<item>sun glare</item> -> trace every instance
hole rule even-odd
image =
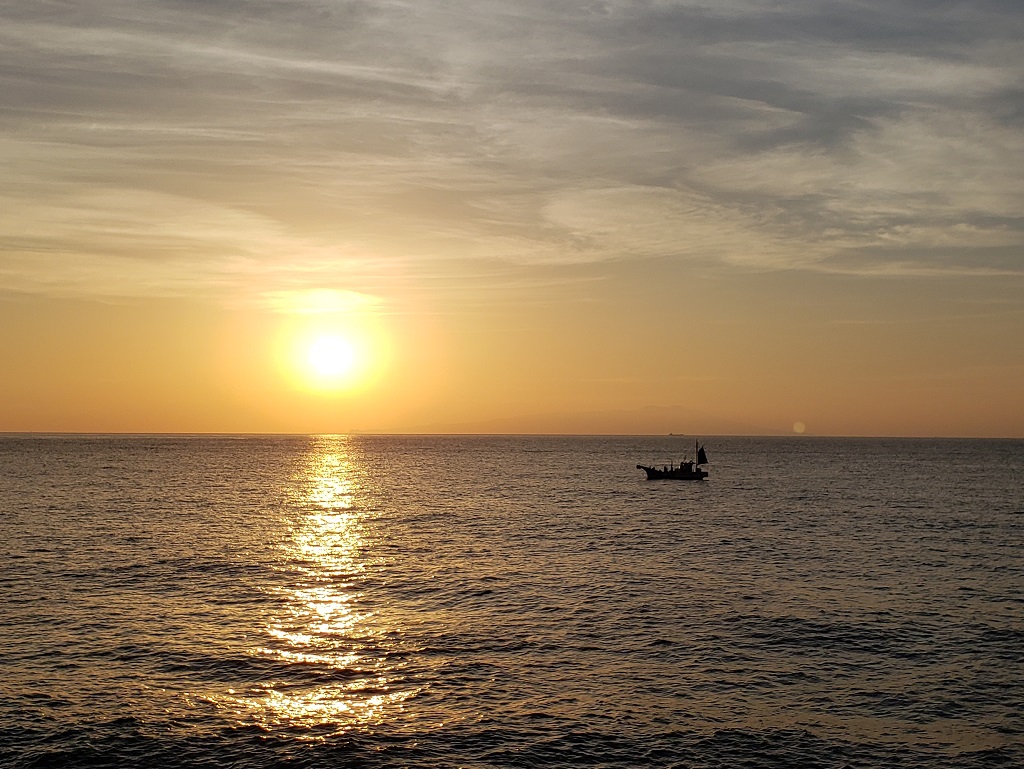
[[[273,296],[273,308],[284,317],[276,336],[275,355],[280,372],[294,388],[308,393],[329,396],[353,395],[368,390],[381,380],[390,360],[389,335],[376,308],[380,301],[350,292],[318,290],[314,291],[282,292]]]
[[[314,374],[326,380],[337,380],[343,378],[352,372],[356,362],[356,355],[353,345],[343,337],[335,335],[324,335],[316,338],[309,346],[307,360]]]
[[[358,385],[366,373],[369,355],[369,350],[357,346],[350,337],[334,332],[314,332],[297,344],[299,348],[296,352],[297,374],[305,387],[323,391],[347,390]]]
[[[286,377],[297,389],[324,395],[340,395],[363,391],[379,379],[385,362],[386,348],[382,338],[364,328],[337,323],[298,324],[281,338],[281,366]]]

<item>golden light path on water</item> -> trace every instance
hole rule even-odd
[[[364,489],[360,488],[358,463],[346,436],[323,436],[316,439],[292,482],[291,528],[280,541],[279,567],[288,579],[274,589],[278,611],[265,628],[266,643],[250,650],[251,655],[288,665],[285,678],[264,682],[243,693],[230,690],[215,703],[246,722],[258,724],[270,730],[285,729],[302,739],[321,739],[331,734],[380,723],[399,710],[415,690],[398,687],[398,667],[388,653],[397,642],[397,628],[388,628],[381,617],[369,606],[360,581],[377,562],[367,547],[364,530],[373,514]]]

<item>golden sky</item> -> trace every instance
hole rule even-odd
[[[198,3],[98,0],[6,4],[0,13],[0,431],[173,432],[509,432],[1024,436],[1024,47],[1024,11],[998,0],[943,5],[913,0],[768,4],[757,2],[332,1]]]

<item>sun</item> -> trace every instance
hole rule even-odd
[[[334,390],[347,389],[358,382],[366,362],[366,353],[358,348],[351,338],[337,333],[315,333],[304,342],[300,358],[303,379],[314,389],[325,390]]]
[[[382,314],[376,310],[378,302],[351,292],[316,290],[275,293],[273,308],[282,316],[273,338],[273,355],[278,373],[290,388],[314,397],[330,398],[367,395],[384,381],[392,359],[391,333]]]
[[[352,343],[347,339],[339,335],[331,334],[324,334],[314,338],[309,345],[306,359],[312,373],[323,380],[341,380],[353,372],[357,360],[356,351]]]
[[[388,346],[381,336],[357,325],[338,322],[296,323],[281,335],[278,344],[279,368],[285,379],[296,389],[310,394],[330,397],[359,394],[373,388],[381,379],[387,359]]]

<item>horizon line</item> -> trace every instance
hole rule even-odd
[[[368,431],[358,430],[337,432],[237,431],[15,431],[0,430],[0,438],[13,437],[233,437],[241,438],[250,437],[456,437],[603,438],[685,438],[703,440],[710,438],[762,438],[900,440],[1024,440],[1024,436],[1000,435],[975,435],[971,436],[940,434],[880,434],[872,435],[850,434],[770,433],[708,433],[703,435],[679,433],[605,433],[487,432],[426,432],[404,431]]]

